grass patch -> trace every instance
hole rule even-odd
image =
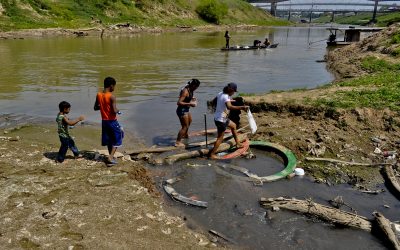
[[[376,58],[376,57],[371,56],[363,59],[361,63],[361,68],[371,73],[380,72],[385,71],[398,70],[400,69],[400,64],[394,64],[390,63],[385,60]]]
[[[239,0],[143,0],[132,1],[128,0],[93,0],[89,1],[75,0],[54,1],[52,0],[23,0],[19,1],[11,0],[0,0],[3,12],[0,16],[0,30],[5,31],[21,29],[40,28],[50,28],[57,27],[70,28],[89,27],[97,24],[91,23],[94,19],[99,20],[105,25],[126,22],[133,24],[150,27],[160,26],[163,27],[173,27],[177,25],[186,25],[195,26],[209,23],[228,24],[285,25],[290,23],[271,16],[264,11],[251,5],[245,1]],[[203,11],[196,11],[196,7],[198,10],[203,5]],[[204,8],[207,7],[216,7],[214,8]]]
[[[366,107],[379,109],[388,108],[396,111],[400,111],[400,93],[398,90],[400,87],[400,70],[396,70],[392,71],[384,71],[361,77],[357,79],[349,80],[336,84],[339,86],[355,87],[350,90],[339,90],[329,96],[329,98],[318,98],[314,100],[308,99],[303,101],[307,104],[315,106],[337,108],[347,108]]]

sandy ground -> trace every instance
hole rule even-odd
[[[189,26],[167,27],[149,27],[133,25],[128,27],[123,27],[116,25],[112,25],[107,27],[100,26],[96,27],[91,27],[76,29],[54,28],[29,29],[4,32],[0,32],[0,39],[23,39],[29,37],[38,37],[61,36],[74,36],[78,37],[89,36],[97,36],[102,37],[120,35],[130,35],[140,33],[151,33],[174,32],[182,32],[205,31],[215,31],[236,30],[251,30],[265,28],[264,26],[248,25],[213,25],[197,26],[193,27]]]
[[[71,152],[65,163],[57,164],[54,160],[59,147],[59,143],[55,125],[29,124],[1,130],[0,145],[0,244],[2,249],[184,249],[219,248],[205,236],[188,229],[181,217],[168,215],[164,209],[162,200],[142,162],[134,162],[127,157],[120,158],[117,166],[109,168],[102,162],[102,156],[96,153],[100,149],[104,149],[99,145],[100,131],[96,126],[78,126],[70,132],[76,137],[76,143],[85,156],[81,159],[73,159]],[[6,116],[2,116],[0,121],[6,120]],[[134,148],[139,147],[131,142]],[[128,143],[129,137],[124,141]]]

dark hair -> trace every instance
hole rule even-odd
[[[237,84],[235,83],[228,83],[223,89],[223,93],[227,94],[228,93],[231,91],[235,91],[236,93],[237,89]]]
[[[113,85],[116,85],[116,80],[112,77],[106,77],[104,80],[104,88],[107,88]]]
[[[66,102],[67,101],[63,101],[59,103],[59,111],[62,112],[66,109],[71,107],[70,103]]]
[[[225,86],[223,89],[223,93],[226,94],[229,92],[230,87],[229,86]]]
[[[196,87],[200,86],[200,81],[197,79],[191,79],[187,84],[190,86],[196,86]]]

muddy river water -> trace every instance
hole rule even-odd
[[[0,40],[1,69],[0,74],[0,113],[21,113],[47,118],[55,117],[58,103],[65,99],[72,104],[71,118],[84,113],[89,121],[99,121],[99,114],[92,110],[95,95],[102,85],[102,79],[108,75],[117,78],[116,94],[119,107],[123,113],[120,120],[124,127],[147,144],[169,144],[173,142],[180,125],[174,111],[180,87],[191,78],[200,78],[201,85],[196,94],[200,106],[193,109],[193,130],[203,129],[204,123],[203,114],[207,112],[206,101],[212,99],[229,81],[238,83],[240,93],[250,94],[298,88],[310,88],[330,82],[333,78],[322,63],[315,62],[321,60],[326,52],[326,43],[318,41],[330,35],[325,28],[290,28],[282,27],[249,31],[231,31],[231,45],[250,45],[254,39],[262,40],[266,37],[280,45],[274,49],[246,51],[221,52],[219,48],[224,45],[223,32],[189,32],[107,37],[101,40],[97,37],[73,38],[34,38],[19,40]],[[365,232],[348,229],[339,229],[290,212],[267,212],[257,204],[261,197],[289,196],[302,199],[309,198],[322,203],[339,195],[360,214],[370,218],[374,210],[383,211],[389,219],[396,220],[400,208],[397,200],[388,192],[375,196],[361,193],[346,185],[332,186],[314,183],[308,176],[256,186],[251,183],[218,174],[215,170],[214,162],[206,160],[191,160],[178,163],[172,166],[151,167],[158,183],[167,178],[179,176],[183,179],[174,186],[180,193],[210,202],[208,210],[175,203],[166,196],[164,201],[187,218],[190,227],[206,230],[213,229],[227,236],[239,246],[254,249],[383,249],[382,242]],[[259,175],[270,174],[283,168],[281,161],[256,149],[257,158],[252,160],[238,159],[228,163],[248,168]],[[208,127],[214,127],[211,114],[207,114]],[[391,209],[384,208],[382,204],[389,205]]]

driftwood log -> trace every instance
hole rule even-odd
[[[210,149],[206,148],[208,149],[200,149],[183,153],[170,156],[166,157],[163,161],[168,164],[172,164],[177,161],[206,155],[209,153]],[[236,145],[236,144],[233,137],[232,139],[222,143],[221,144],[218,149],[217,152],[223,152]],[[238,137],[239,141],[242,142],[247,138],[247,134],[239,134]]]
[[[142,153],[160,153],[183,149],[183,147],[167,146],[165,147],[153,147],[136,150],[126,152],[126,154],[132,155],[136,155]],[[200,142],[190,143],[184,148],[188,149],[196,147],[198,147],[206,145],[206,141],[202,141]],[[227,139],[232,138],[232,134],[228,134],[224,135],[224,140]],[[213,144],[216,140],[217,139],[212,139],[207,141],[208,145],[209,145]],[[237,130],[237,132],[240,132],[249,126],[246,126],[242,128]]]
[[[365,163],[351,162],[334,159],[328,158],[322,158],[306,157],[305,160],[310,161],[322,161],[326,162],[337,163],[345,165],[362,166],[369,166],[373,167],[374,166],[391,165],[391,163]]]
[[[262,207],[269,208],[277,207],[289,210],[304,214],[312,215],[318,217],[318,218],[332,223],[355,228],[361,229],[366,231],[371,232],[371,223],[366,217],[360,216],[356,214],[348,212],[335,208],[319,204],[312,201],[305,200],[289,199],[280,197],[278,198],[261,198],[260,203]]]
[[[389,241],[391,249],[400,250],[400,244],[397,238],[396,234],[393,230],[391,226],[391,222],[380,213],[376,212],[372,214],[374,214],[376,223],[380,230],[380,231],[376,233],[380,233],[385,239],[385,242]]]
[[[388,180],[390,185],[395,193],[394,193],[396,197],[400,199],[400,185],[398,181],[392,166],[385,166],[383,169],[386,179]]]

